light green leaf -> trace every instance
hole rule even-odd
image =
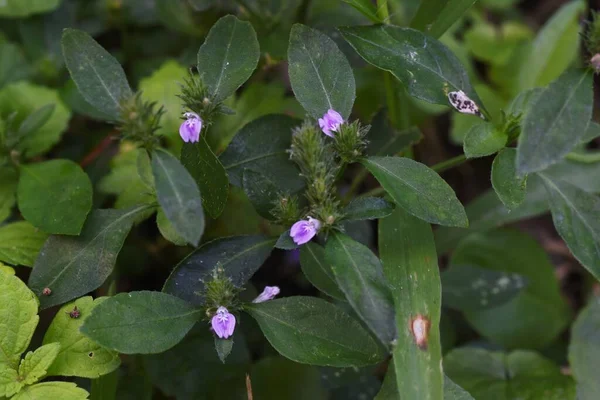
[[[5,225],[0,227],[0,261],[13,265],[22,265],[32,267],[38,254],[48,235],[32,226],[31,224],[25,221],[21,221]]]
[[[0,398],[9,398],[15,393],[19,392],[24,385],[25,384],[19,381],[19,375],[17,371],[11,367],[7,365],[0,363]]]
[[[53,235],[45,243],[36,261],[29,279],[29,286],[39,297],[42,309],[61,304],[90,292],[100,287],[112,272],[117,256],[136,217],[148,208],[144,205],[125,210],[96,210],[91,213],[79,237],[72,237],[61,235]],[[49,288],[53,293],[49,296],[42,296],[43,288]]]
[[[597,377],[598,367],[598,362],[600,358],[600,300],[594,297],[577,318],[571,330],[571,339],[568,352],[569,362],[573,376],[577,382],[578,400],[594,400],[600,398],[600,381]]]
[[[179,343],[198,320],[202,317],[203,311],[195,308],[188,303],[166,293],[146,291],[121,293],[107,299],[95,307],[85,321],[80,330],[85,335],[102,346],[126,354],[133,354],[140,353],[144,354],[159,353],[165,351]]]
[[[346,3],[350,5],[360,12],[370,20],[374,23],[381,23],[383,22],[377,14],[377,9],[374,3],[369,0],[342,0]]]
[[[249,78],[256,67],[260,56],[259,44],[254,30],[250,22],[238,20],[234,15],[227,15],[219,20],[210,30],[204,43],[198,51],[198,72],[214,97],[213,101],[218,102],[223,100],[231,95]]]
[[[122,67],[116,59],[96,42],[93,38],[86,33],[75,29],[64,29],[61,42],[66,65],[80,93],[89,104],[116,120],[120,117],[123,101],[128,99],[133,95]]]
[[[359,197],[350,202],[343,210],[344,218],[346,220],[355,220],[376,219],[383,218],[391,214],[394,209],[394,205],[379,197]]]
[[[335,366],[339,367],[368,365],[377,363],[384,357],[380,348],[375,341],[361,326],[358,322],[334,305],[318,298],[297,296],[248,305],[246,309],[259,324],[266,338],[279,353],[292,360],[301,363],[325,366]]]
[[[168,152],[160,149],[152,152],[152,169],[156,184],[156,190],[159,203],[176,232],[189,243],[197,246],[204,231],[205,222],[199,188],[193,178],[181,163]]]
[[[395,321],[397,328],[397,343],[393,351],[393,362],[396,373],[397,391],[402,398],[443,400],[443,375],[441,365],[441,349],[439,328],[441,309],[441,286],[435,246],[430,225],[413,217],[398,207],[392,215],[379,221],[379,248],[384,273],[394,299]]]
[[[0,321],[3,321],[0,325],[0,365],[4,365],[16,370],[22,353],[26,350],[29,344],[39,320],[37,313],[38,309],[38,305],[35,296],[19,278],[0,269]]]
[[[25,118],[19,127],[17,134],[18,139],[20,139],[32,135],[47,123],[51,117],[55,109],[55,104],[48,104],[35,110]]]
[[[20,391],[18,394],[11,398],[11,400],[39,400],[46,399],[75,400],[87,400],[89,395],[87,391],[76,386],[76,383],[66,382],[44,382],[29,386]]]
[[[345,118],[349,117],[355,98],[355,82],[352,69],[345,56],[339,49],[333,40],[323,33],[301,24],[295,24],[290,33],[290,40],[288,49],[289,75],[292,88],[297,99],[312,117],[320,118],[330,109],[337,111]]]
[[[94,379],[109,373],[118,368],[121,362],[118,353],[102,347],[85,336],[80,332],[80,328],[96,306],[107,298],[102,298],[94,300],[90,295],[79,299],[60,308],[46,332],[43,340],[43,344],[54,343],[60,343],[60,350],[54,362],[47,371],[47,375],[76,376]],[[80,318],[73,318],[69,315],[76,307],[80,314]]]
[[[472,396],[466,391],[461,387],[455,383],[446,375],[444,378],[444,400],[474,400]]]
[[[18,195],[19,209],[26,220],[36,227],[48,233],[71,235],[79,235],[92,205],[93,189],[89,178],[79,165],[69,160],[58,159],[35,164],[23,165],[19,168],[21,172],[18,187]]]
[[[484,157],[495,153],[502,149],[506,146],[508,139],[506,133],[496,128],[492,123],[486,122],[481,122],[472,126],[465,136],[463,147],[466,158]]]
[[[436,173],[424,165],[407,158],[395,157],[371,157],[361,162],[372,173],[397,204],[411,214],[428,222],[448,226],[466,227],[468,223],[464,208],[457,198],[451,187]]]
[[[216,219],[222,212],[226,204],[229,190],[229,182],[227,174],[222,164],[212,151],[206,141],[204,137],[200,137],[199,142],[195,143],[184,143],[181,153],[181,162],[186,168],[197,184],[202,198],[202,204],[205,210],[212,218]]]
[[[345,300],[345,296],[336,283],[330,264],[326,261],[325,249],[321,246],[311,241],[300,247],[300,262],[302,270],[307,279],[318,289],[330,296],[339,300]]]
[[[27,17],[33,14],[45,13],[53,10],[58,7],[62,0],[6,0],[0,3],[0,17],[19,18]]]
[[[544,89],[531,105],[524,119],[517,149],[517,171],[520,175],[543,170],[559,161],[575,147],[580,143],[586,132],[587,127],[592,116],[593,102],[593,74],[588,70],[577,70],[573,69],[566,72]]]
[[[373,26],[360,26],[340,28],[342,35],[366,61],[384,70],[389,71],[403,83],[410,95],[427,102],[444,105],[449,105],[448,92],[461,90],[482,109],[483,104],[472,87],[464,67],[452,52],[439,41],[416,30],[388,25],[375,25]]]
[[[38,381],[46,375],[48,369],[52,364],[56,358],[61,347],[60,343],[51,343],[42,346],[33,351],[28,352],[26,356],[21,361],[19,368],[19,377],[22,382],[27,385],[30,385]]]
[[[512,148],[505,148],[498,153],[493,162],[491,174],[491,181],[494,189],[499,198],[506,207],[510,210],[517,208],[526,199],[527,176],[521,178],[517,176],[516,165],[517,151]]]
[[[18,174],[16,170],[11,168],[0,168],[0,223],[4,221],[11,213],[13,207],[16,203],[16,193],[18,182]]]
[[[563,180],[555,180],[541,173],[549,198],[550,206],[555,227],[575,257],[596,279],[600,279],[600,198],[596,195],[590,194]]]

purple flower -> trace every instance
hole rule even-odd
[[[291,227],[290,231],[290,235],[295,243],[299,246],[308,242],[316,235],[322,225],[320,221],[309,216],[307,221],[302,220],[297,222]]]
[[[202,119],[195,113],[191,112],[187,112],[182,115],[187,119],[180,125],[179,133],[184,142],[188,143],[189,142],[193,143],[199,141],[200,132],[202,128]]]
[[[323,116],[323,118],[318,118],[319,125],[322,130],[327,136],[334,137],[334,134],[331,132],[338,132],[339,128],[344,122],[343,117],[336,111],[330,108]]]
[[[261,303],[266,301],[271,300],[280,293],[280,291],[279,287],[275,286],[266,286],[261,294],[253,300],[253,303]]]
[[[228,312],[226,308],[222,306],[218,308],[216,313],[211,320],[211,324],[214,331],[219,338],[227,339],[233,334],[236,323],[236,319],[234,315]]]

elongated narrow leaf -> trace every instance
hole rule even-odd
[[[11,264],[16,266],[18,265],[33,266],[35,260],[41,248],[48,236],[47,234],[34,227],[29,223],[25,221],[20,221],[0,227],[0,262]]]
[[[346,3],[350,5],[360,12],[370,20],[375,23],[380,23],[384,22],[379,17],[377,14],[377,9],[375,5],[372,1],[368,0],[342,0]]]
[[[310,242],[303,245],[300,249],[300,262],[302,270],[306,277],[316,288],[330,296],[340,300],[345,300],[345,296],[336,283],[331,266],[326,260],[325,249],[321,246],[313,242]]]
[[[391,72],[405,85],[410,95],[425,101],[436,104],[449,105],[448,93],[454,91],[462,91],[481,108],[484,108],[481,101],[472,87],[464,67],[453,53],[439,41],[416,30],[388,25],[345,27],[339,29],[343,36],[366,61],[381,69]]]
[[[275,240],[264,236],[238,236],[218,239],[202,245],[177,265],[165,283],[162,291],[172,294],[193,304],[202,304],[205,293],[205,282],[210,278],[216,267],[222,268],[226,276],[230,278],[235,286],[241,287],[246,283],[264,262],[271,253]]]
[[[506,207],[510,210],[515,209],[525,200],[526,194],[527,177],[521,178],[517,176],[516,165],[516,161],[517,153],[515,149],[511,148],[506,148],[499,152],[492,165],[491,180],[494,189],[499,198]]]
[[[163,150],[157,150],[152,153],[152,170],[155,181],[158,200],[165,214],[177,233],[191,244],[197,246],[204,231],[205,222],[200,193],[197,184],[185,168],[175,157]]]
[[[422,0],[412,20],[411,19],[410,27],[421,31],[427,31],[431,27],[433,23],[451,0]]]
[[[29,279],[29,286],[38,295],[42,309],[63,303],[83,295],[101,286],[112,272],[118,254],[120,250],[136,216],[145,211],[149,207],[145,205],[123,210],[97,210],[91,213],[79,237],[55,235],[50,237],[43,246],[37,259]],[[42,296],[43,288],[48,288],[52,291],[50,296]]]
[[[18,187],[18,198],[19,208],[25,219],[35,226],[48,233],[75,235],[80,233],[92,205],[93,188],[89,178],[79,165],[69,160],[52,160],[40,163],[22,166]]]
[[[320,118],[330,109],[334,109],[345,118],[349,117],[355,98],[355,82],[353,73],[348,61],[332,39],[316,30],[300,24],[295,24],[291,31],[288,51],[289,69],[289,76],[294,93],[297,99],[312,117]]]
[[[370,365],[379,362],[384,356],[374,339],[363,329],[359,323],[336,306],[318,298],[297,296],[250,305],[246,309],[258,323],[267,339],[280,354],[296,362],[316,365],[341,367]]]
[[[468,222],[464,208],[449,185],[436,173],[424,165],[407,158],[395,157],[371,157],[362,161],[363,165],[373,174],[398,205],[411,214],[428,222],[448,226],[466,227]]]
[[[359,197],[352,201],[343,211],[345,220],[355,220],[376,219],[383,218],[391,214],[394,209],[394,205],[383,199],[378,197]]]
[[[577,318],[571,330],[571,339],[568,354],[569,362],[573,376],[577,382],[578,400],[594,400],[600,398],[600,381],[597,377],[597,373],[600,366],[600,332],[598,328],[600,325],[600,300],[594,297]]]
[[[447,0],[445,5],[436,18],[431,24],[427,24],[424,31],[433,37],[438,38],[440,37],[456,22],[475,4],[477,0]]]
[[[248,21],[241,21],[232,15],[227,15],[219,20],[211,29],[204,43],[200,48],[198,54],[198,72],[214,97],[215,102],[221,101],[233,94],[251,75],[257,65],[260,55],[259,44],[254,29]]]
[[[187,333],[202,316],[203,312],[184,301],[165,293],[146,291],[121,293],[107,299],[94,308],[91,315],[87,318],[81,328],[81,332],[102,346],[127,354],[141,353],[145,354],[158,353],[165,351],[179,343]]]
[[[356,312],[384,345],[389,348],[396,335],[396,329],[394,321],[394,308],[391,294],[384,277],[380,260],[367,247],[340,233],[332,233],[328,239],[325,249],[326,261],[331,266],[331,270],[336,281],[348,301]]]
[[[541,174],[549,197],[554,224],[558,232],[579,262],[598,279],[600,279],[600,198],[596,195],[588,193],[565,181],[559,180],[553,180]]]
[[[229,186],[227,174],[222,164],[212,151],[205,140],[204,136],[201,136],[199,142],[195,143],[188,143],[184,144],[181,152],[181,162],[186,168],[196,182],[200,191],[202,199],[202,204],[207,213],[213,218],[217,218],[222,212],[227,201]]]
[[[393,353],[393,361],[396,373],[398,394],[403,398],[443,400],[443,375],[441,365],[441,349],[439,328],[441,309],[441,287],[435,247],[431,228],[428,224],[413,217],[398,207],[392,215],[379,221],[379,247],[384,273],[394,298],[398,338]]]
[[[85,32],[74,29],[64,29],[61,42],[66,65],[80,93],[89,104],[114,119],[118,119],[121,111],[121,103],[132,96],[132,92],[127,81],[124,71],[116,59],[104,49],[90,36]]]
[[[580,143],[585,134],[592,115],[593,101],[593,83],[591,70],[573,70],[566,72],[546,88],[536,99],[529,109],[524,120],[517,150],[517,170],[520,175],[543,170],[559,161],[575,147]]]

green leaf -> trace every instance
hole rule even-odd
[[[162,236],[167,240],[176,245],[181,246],[187,246],[187,241],[178,234],[173,227],[173,226],[164,213],[163,209],[159,209],[157,213],[156,218],[157,226]]]
[[[394,205],[379,197],[359,197],[350,202],[343,211],[345,221],[346,220],[355,220],[376,219],[383,218],[391,214],[394,209]]]
[[[9,398],[14,394],[20,391],[24,384],[25,383],[20,382],[18,372],[13,368],[9,366],[4,364],[0,364],[0,394],[1,398]]]
[[[197,246],[204,231],[205,221],[199,189],[193,178],[179,161],[168,152],[160,149],[152,152],[152,169],[155,181],[158,201],[175,231],[189,243]]]
[[[515,351],[508,354],[475,348],[461,348],[451,351],[444,359],[444,370],[451,379],[467,391],[476,399],[486,399],[509,400],[521,399],[570,400],[575,400],[575,386],[572,378],[562,374],[558,366],[534,352],[528,351]]]
[[[203,312],[184,301],[165,293],[146,291],[121,293],[107,299],[95,307],[80,329],[82,333],[102,346],[126,354],[134,354],[139,353],[146,354],[159,353],[167,350],[180,342],[193,326],[201,317]]]
[[[4,221],[11,213],[13,207],[16,203],[16,193],[18,182],[18,175],[17,171],[11,168],[0,168],[0,223]]]
[[[451,0],[422,0],[415,14],[410,23],[410,27],[424,32],[428,31],[431,27],[434,21],[441,15],[443,10]]]
[[[320,32],[301,24],[295,24],[290,33],[290,40],[288,49],[289,71],[289,76],[293,91],[297,99],[312,117],[320,118],[330,109],[337,111],[346,119],[350,115],[356,94],[355,80],[352,69],[346,58],[331,38]]]
[[[474,400],[472,396],[466,391],[461,387],[455,383],[447,376],[445,376],[444,381],[444,400]]]
[[[27,17],[33,14],[45,13],[53,10],[58,7],[62,0],[6,0],[0,4],[0,17],[19,18]]]
[[[222,164],[209,147],[204,137],[202,135],[198,143],[184,143],[181,152],[181,162],[186,168],[197,184],[201,194],[203,207],[210,216],[216,219],[222,212],[226,204],[229,190],[229,182],[227,174]]]
[[[380,348],[372,337],[363,329],[359,323],[336,306],[318,298],[295,296],[261,303],[248,305],[246,309],[259,324],[266,338],[281,355],[299,363],[337,367],[370,365],[379,362],[383,357]]]
[[[25,221],[21,221],[8,224],[0,227],[0,261],[13,265],[23,265],[31,267],[34,263],[37,256],[48,235],[38,230],[29,223]]]
[[[11,400],[51,399],[70,400],[87,400],[89,395],[87,391],[76,386],[76,383],[66,382],[44,382],[29,386],[20,391],[18,394],[11,398]]]
[[[63,303],[83,295],[100,287],[112,272],[118,254],[131,228],[133,221],[138,215],[146,210],[148,206],[143,205],[124,210],[96,210],[91,213],[79,237],[72,237],[60,235],[53,235],[45,243],[36,261],[29,279],[29,286],[38,295],[42,309]],[[49,296],[42,296],[43,288],[49,288],[53,293]]]
[[[132,93],[123,69],[117,60],[85,32],[74,29],[64,29],[61,42],[66,65],[72,78],[81,94],[88,103],[100,111],[106,114],[115,120],[119,119],[123,101],[131,97]]]
[[[275,248],[281,249],[284,250],[294,250],[298,248],[299,246],[293,240],[290,233],[291,233],[289,228],[288,230],[282,233],[277,240],[275,244]]]
[[[477,0],[442,0],[446,3],[439,13],[439,14],[432,23],[425,25],[423,31],[435,38],[439,38],[473,6]]]
[[[32,135],[47,123],[51,117],[56,107],[54,104],[48,104],[37,109],[27,116],[20,125],[17,134],[18,138],[23,138],[27,136]]]
[[[89,178],[79,165],[69,160],[63,160],[57,159],[34,164],[20,166],[21,173],[18,185],[18,195],[19,209],[26,220],[36,227],[48,233],[71,235],[78,235],[81,231],[92,206],[93,189]]]
[[[600,137],[600,124],[597,123],[593,121],[590,121],[590,122],[583,137],[582,138],[581,143],[587,143],[599,137]]]
[[[306,277],[317,289],[334,298],[340,300],[345,300],[345,296],[336,283],[330,264],[326,261],[325,250],[323,247],[313,242],[309,242],[300,247],[300,264],[303,272]]]
[[[92,394],[91,400],[112,400],[117,398],[117,391],[119,383],[120,378],[119,371],[117,370],[111,373],[92,380],[91,381],[91,389]],[[138,398],[142,399],[145,393],[140,393]],[[129,385],[131,382],[123,382],[122,385]],[[131,388],[135,390],[140,388]],[[120,400],[123,397],[119,397]]]
[[[525,57],[521,62],[519,78],[519,85],[521,90],[547,85],[558,77],[577,59],[579,52],[579,35],[580,25],[579,20],[586,8],[585,2],[581,0],[574,0],[563,6],[552,17],[539,32],[530,47],[529,51],[525,52]],[[565,94],[561,93],[559,98],[566,98]]]
[[[494,189],[499,198],[506,207],[510,210],[517,208],[525,200],[527,192],[527,176],[521,178],[517,176],[516,165],[517,151],[512,148],[505,148],[497,154],[492,165],[491,177],[491,181]]]
[[[219,358],[221,362],[225,363],[226,359],[229,355],[233,349],[234,341],[232,338],[226,339],[222,339],[215,336],[215,349]]]
[[[592,116],[593,102],[593,80],[591,70],[572,70],[566,72],[541,92],[530,107],[524,119],[517,149],[517,170],[519,175],[544,170],[549,166],[558,162],[576,146],[580,143],[585,134],[587,127]]]
[[[277,400],[281,399],[292,400],[301,400],[305,399],[316,400],[324,400],[332,398],[322,385],[322,378],[318,368],[311,366],[296,363],[281,357],[265,357],[253,365],[250,376],[251,378],[253,395],[255,399],[268,400]]]
[[[380,23],[384,22],[377,14],[377,9],[373,2],[369,0],[342,0],[353,7],[365,16],[374,23]]]
[[[222,268],[226,276],[230,278],[235,286],[242,287],[252,276],[264,262],[271,253],[275,240],[264,236],[258,235],[254,236],[238,236],[218,239],[204,244],[189,255],[176,266],[164,285],[163,292],[172,294],[193,304],[202,304],[204,300],[205,284],[217,266]]]
[[[600,394],[600,382],[597,378],[598,364],[598,360],[600,360],[600,328],[600,300],[594,297],[579,315],[572,327],[570,343],[568,353],[569,362],[573,376],[577,382],[578,400],[593,400],[599,398]]]
[[[278,188],[294,193],[301,189],[304,183],[295,164],[290,161],[287,151],[291,145],[292,130],[301,122],[285,115],[267,115],[251,122],[243,127],[236,135],[225,151],[220,156],[220,160],[227,171],[229,175],[230,182],[238,187],[242,186],[244,169],[248,169],[262,174],[276,184]]]
[[[520,275],[514,273],[509,275],[504,272],[490,270],[472,266],[465,265],[457,268],[453,267],[443,272],[441,276],[444,305],[462,311],[475,311],[494,308],[506,303],[516,297],[528,283],[527,279]]]
[[[53,104],[55,109],[48,121],[40,128],[31,134],[19,141],[17,148],[23,155],[25,159],[30,159],[47,151],[60,140],[62,134],[66,129],[71,116],[70,112],[61,99],[57,91],[49,88],[35,85],[28,82],[23,81],[10,84],[0,91],[0,116],[5,117],[13,112],[17,112],[15,123],[20,124],[30,115],[38,109],[49,104]]]
[[[85,336],[80,332],[80,328],[96,306],[107,298],[95,299],[87,295],[61,307],[53,319],[44,336],[43,344],[59,342],[61,347],[55,360],[46,373],[50,376],[76,376],[94,379],[109,373],[118,368],[121,362],[118,353],[102,347]],[[80,318],[72,318],[70,314],[76,306],[80,314]]]
[[[535,240],[522,232],[511,230],[498,230],[489,232],[473,234],[461,242],[451,258],[451,268],[460,268],[467,265],[504,273],[507,279],[513,274],[520,274],[529,282],[526,288],[510,301],[492,309],[465,312],[465,317],[478,333],[495,343],[507,348],[542,348],[552,342],[568,323],[570,315],[568,307],[561,295],[552,264],[549,261],[545,251]]]
[[[5,298],[10,300],[0,302],[0,342],[0,365],[4,365],[16,370],[22,353],[26,350],[29,344],[39,320],[37,313],[38,307],[35,296],[23,282],[18,277],[9,274],[3,270],[0,270],[0,294]]]
[[[271,212],[275,208],[274,201],[279,198],[279,191],[276,185],[268,178],[261,173],[250,170],[244,170],[243,175],[243,188],[245,193],[259,215],[266,219],[273,220],[274,218]]]
[[[59,352],[61,347],[60,343],[50,343],[38,348],[34,351],[29,351],[23,360],[22,358],[19,368],[19,376],[23,383],[27,385],[30,385],[38,381],[46,375],[48,369],[52,364],[56,358]]]
[[[553,179],[541,174],[549,199],[554,224],[557,230],[575,257],[596,279],[600,279],[600,215],[598,211],[600,207],[600,197],[586,192],[566,181]]]
[[[373,26],[340,27],[341,34],[366,61],[381,69],[389,71],[404,84],[409,94],[419,99],[432,103],[444,105],[449,105],[448,92],[461,90],[482,109],[482,103],[470,83],[466,72],[463,66],[453,53],[439,41],[416,30],[388,25],[375,25]]]
[[[325,258],[339,287],[354,310],[377,337],[386,348],[390,348],[396,334],[396,328],[394,324],[394,308],[391,294],[383,274],[381,263],[369,248],[357,242],[343,234],[334,232],[329,236],[325,250]]]
[[[506,146],[508,139],[506,133],[498,129],[492,124],[488,122],[481,122],[471,127],[465,137],[463,146],[464,152],[467,158],[484,157],[495,153],[502,149]]]
[[[260,56],[259,44],[254,29],[248,21],[241,21],[231,15],[227,15],[219,20],[210,30],[204,43],[198,51],[198,63],[197,67],[200,75],[214,97],[213,101],[218,102],[223,100],[231,95],[249,78],[256,67]]]
[[[443,375],[441,365],[441,349],[439,328],[441,309],[441,287],[435,246],[430,225],[413,217],[398,207],[392,215],[379,221],[379,250],[385,276],[393,296],[398,337],[393,352],[393,363],[396,371],[397,391],[402,397],[420,399],[443,399]]]
[[[397,204],[411,214],[428,222],[443,225],[464,227],[468,225],[466,213],[451,187],[435,172],[422,164],[407,158],[395,157],[371,157],[362,161],[363,165],[372,173]]]
[[[2,40],[0,43],[0,59],[2,60],[0,63],[0,89],[11,82],[15,82],[29,77],[31,73],[31,68],[29,65],[21,48],[15,44]]]
[[[367,149],[367,155],[372,156],[393,156],[397,154],[420,141],[423,136],[417,127],[412,127],[402,131],[398,131],[393,128],[390,123],[387,116],[387,110],[383,109],[376,114],[371,123],[371,127],[368,133],[367,138],[369,142]]]

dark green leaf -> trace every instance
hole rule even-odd
[[[211,29],[204,43],[198,51],[198,72],[214,97],[213,101],[218,102],[223,100],[231,95],[249,78],[256,67],[260,56],[259,44],[254,29],[248,21],[241,21],[232,15],[227,15],[219,20]]]
[[[392,215],[379,221],[379,247],[384,273],[393,296],[396,314],[395,319],[397,327],[397,343],[393,351],[393,363],[396,371],[397,391],[402,397],[418,399],[434,399],[438,400],[443,398],[443,375],[441,365],[441,349],[439,328],[441,309],[441,287],[435,246],[430,225],[408,214],[398,207]]]
[[[339,49],[333,40],[323,33],[300,24],[295,24],[291,29],[288,53],[290,82],[297,99],[312,117],[320,118],[330,109],[337,111],[345,118],[349,117],[355,98],[355,82],[353,72],[345,56]]]
[[[234,341],[232,338],[226,339],[222,339],[215,336],[215,349],[219,358],[221,362],[225,363],[226,359],[229,355],[233,349]]]
[[[194,304],[202,304],[204,298],[205,284],[217,266],[223,268],[225,275],[231,279],[234,285],[240,287],[244,285],[265,261],[270,254],[275,240],[262,236],[235,236],[237,237],[222,238],[204,244],[179,263],[172,272],[163,287],[163,292],[172,294]]]
[[[507,148],[500,151],[495,158],[492,165],[491,180],[494,189],[499,198],[508,209],[512,210],[518,207],[525,200],[527,193],[526,189],[527,185],[527,176],[521,178],[517,177],[516,164],[517,151],[512,148]]]
[[[19,208],[24,218],[37,227],[48,233],[75,235],[80,233],[92,205],[92,197],[93,191],[91,183],[86,173],[75,163],[69,160],[53,160],[40,163],[21,166],[21,173],[18,186],[18,198]]]
[[[264,400],[303,400],[307,399],[314,400],[325,400],[330,399],[329,394],[322,385],[318,368],[312,366],[299,364],[281,357],[266,357],[254,364],[251,372],[252,388],[254,398]]]
[[[256,319],[267,339],[280,354],[296,362],[324,366],[335,366],[339,367],[368,365],[378,363],[383,357],[380,348],[372,337],[364,330],[358,322],[334,305],[320,299],[311,297],[296,296],[249,305],[246,310]]]
[[[55,104],[48,104],[39,108],[25,118],[19,127],[18,133],[18,137],[21,138],[33,134],[45,124],[46,124],[52,115],[55,109]]]
[[[163,150],[157,150],[152,153],[152,171],[154,176],[158,201],[175,231],[189,243],[197,246],[204,231],[205,222],[200,195],[197,184],[185,168],[175,157]]]
[[[0,168],[0,223],[4,221],[11,213],[13,208],[16,203],[16,194],[18,183],[18,172],[12,168]]]
[[[159,353],[165,351],[179,343],[194,325],[202,316],[203,312],[184,301],[165,293],[146,291],[121,293],[107,299],[94,308],[91,315],[87,318],[81,328],[81,332],[102,346],[126,354],[133,354],[140,353],[144,354]]]
[[[444,381],[444,400],[474,400],[472,396],[466,391],[461,387],[455,383],[447,376],[445,376]]]
[[[482,109],[482,103],[470,83],[465,69],[453,53],[439,41],[416,30],[388,25],[369,26],[344,27],[339,29],[344,37],[365,60],[379,68],[393,73],[406,87],[409,94],[419,99],[432,103],[444,105],[449,105],[448,92],[461,90]]]
[[[374,23],[380,23],[384,22],[379,17],[377,14],[377,9],[375,5],[372,1],[368,0],[342,0],[353,7],[365,16]]]
[[[420,131],[417,127],[412,127],[399,132],[392,127],[387,116],[387,111],[384,109],[375,115],[371,123],[371,127],[368,133],[367,138],[369,142],[367,149],[367,155],[372,156],[393,156],[397,154],[420,141],[423,137]]]
[[[159,209],[156,215],[156,220],[157,226],[161,234],[165,239],[178,246],[183,246],[187,245],[187,241],[178,234],[173,227],[173,226],[166,216],[163,210]]]
[[[122,210],[96,210],[91,213],[79,237],[53,235],[45,243],[35,263],[29,281],[29,287],[39,296],[41,308],[46,308],[63,303],[83,295],[101,286],[112,271],[118,254],[120,250],[136,216],[145,211],[149,207],[144,205]],[[49,296],[42,296],[43,288],[49,288],[53,293]]]
[[[27,17],[33,14],[45,13],[53,10],[57,8],[62,0],[6,0],[0,4],[0,17],[16,18],[21,17]]]
[[[369,170],[398,205],[413,215],[428,222],[448,226],[466,227],[468,223],[465,211],[451,187],[436,173],[424,165],[407,158],[395,157],[372,157],[361,161]]]
[[[227,201],[229,186],[227,174],[222,164],[212,151],[205,140],[204,136],[201,136],[199,142],[195,143],[184,143],[181,153],[181,162],[186,168],[197,184],[201,194],[203,207],[211,217],[216,219],[222,212]]]
[[[124,71],[118,61],[85,32],[74,29],[64,29],[61,42],[66,65],[80,93],[88,103],[115,120],[119,118],[121,110],[121,103],[132,96],[132,92],[127,81]]]
[[[346,220],[366,220],[384,218],[392,213],[394,209],[394,205],[379,197],[361,197],[354,199],[343,211],[345,221]]]
[[[250,201],[259,215],[260,215],[264,218],[271,220],[274,218],[271,212],[275,206],[274,202],[278,197],[279,192],[277,186],[269,179],[261,173],[250,170],[244,170],[243,175],[243,188]]]
[[[600,137],[600,124],[597,123],[593,121],[590,121],[585,133],[581,140],[581,143],[587,143],[599,137]]]
[[[488,156],[497,152],[505,147],[508,140],[507,134],[499,130],[491,123],[487,122],[480,122],[472,127],[467,133],[465,137],[463,146],[464,152],[467,158],[472,158]]]
[[[600,279],[600,197],[586,192],[566,181],[549,178],[545,174],[541,176],[544,182],[549,198],[554,224],[558,232],[579,262],[598,279]]]
[[[228,173],[232,185],[242,186],[244,169],[248,169],[261,173],[275,184],[278,188],[294,193],[304,186],[304,181],[300,178],[298,169],[290,160],[287,151],[291,145],[292,130],[299,124],[298,120],[282,115],[267,115],[245,125],[236,135],[225,151],[220,155],[220,159]]]
[[[431,24],[426,24],[424,31],[433,37],[438,38],[440,37],[456,22],[475,4],[477,0],[445,0],[445,5],[439,14]]]
[[[396,328],[394,322],[394,308],[391,294],[383,274],[381,263],[369,248],[340,233],[333,233],[329,236],[325,250],[326,261],[329,265],[337,284],[354,310],[378,338],[385,347],[389,349],[396,335]]]
[[[0,227],[0,262],[2,262],[17,266],[18,265],[33,266],[35,260],[42,246],[48,237],[48,235],[32,226],[31,224],[25,221],[21,221],[5,225]]]
[[[600,356],[600,300],[594,297],[577,318],[572,328],[571,335],[571,340],[568,353],[569,362],[573,376],[577,382],[578,400],[594,400],[600,398],[600,380],[598,380],[598,372]]]
[[[325,252],[323,247],[313,242],[309,242],[300,247],[300,262],[302,270],[306,277],[316,288],[330,296],[339,300],[345,300],[344,294],[337,285],[330,264],[326,261]]]
[[[287,230],[280,235],[275,244],[275,247],[279,249],[286,250],[293,250],[298,248],[298,246],[293,240],[290,234],[290,230]]]
[[[426,32],[430,30],[434,22],[442,13],[445,8],[451,0],[421,0],[419,6],[416,12],[410,23],[410,27],[421,31]]]
[[[588,70],[583,71],[574,69],[566,72],[546,88],[535,100],[529,109],[524,120],[517,150],[517,170],[520,175],[543,170],[559,161],[575,147],[583,138],[592,115],[593,101],[593,74]]]

